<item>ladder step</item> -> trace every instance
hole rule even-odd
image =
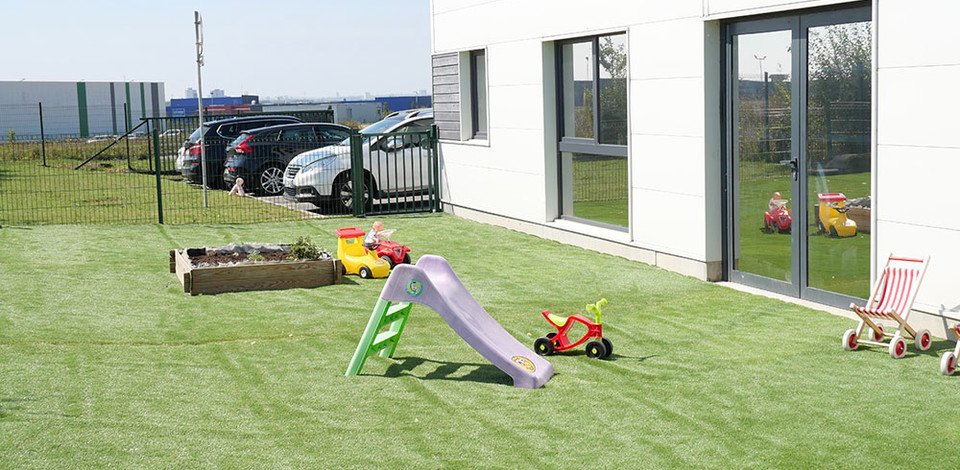
[[[411,304],[409,303],[398,303],[389,307],[380,323],[381,327],[394,322],[406,316],[409,311]]]
[[[377,334],[372,343],[370,348],[371,352],[379,350],[384,348],[387,344],[390,341],[398,336],[398,331],[388,331]]]

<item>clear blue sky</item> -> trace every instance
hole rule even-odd
[[[428,0],[365,0],[183,1],[179,0],[129,1],[68,1],[12,0],[3,3],[0,43],[4,45],[0,80],[120,81],[125,80],[165,81],[167,98],[182,96],[186,87],[196,88],[196,77],[193,10],[200,10],[204,20],[205,47],[204,92],[218,87],[233,95],[243,92],[275,97],[281,95],[310,97],[372,93],[403,93],[430,88],[430,41]]]

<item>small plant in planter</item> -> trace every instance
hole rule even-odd
[[[254,250],[248,255],[247,259],[252,262],[261,262],[266,260],[266,259],[260,251],[256,250]]]
[[[295,243],[291,245],[288,251],[291,255],[291,259],[302,260],[314,260],[322,258],[322,252],[316,244],[312,243],[310,237],[299,237]]]

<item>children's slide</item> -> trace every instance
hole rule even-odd
[[[484,310],[461,282],[445,259],[438,256],[427,255],[420,258],[416,265],[401,264],[395,267],[383,289],[379,300],[347,371],[347,375],[357,375],[368,357],[378,352],[383,357],[392,357],[407,319],[412,303],[425,305],[437,312],[466,342],[494,365],[512,377],[515,386],[523,388],[540,388],[554,375],[552,365],[529,349],[510,334]],[[387,331],[380,331],[388,326]]]

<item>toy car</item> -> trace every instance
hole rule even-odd
[[[792,222],[792,212],[786,208],[788,200],[781,199],[771,201],[771,207],[764,215],[764,231],[768,233],[780,232],[781,233],[790,233]]]
[[[356,274],[365,279],[372,278],[384,278],[389,275],[391,267],[388,262],[380,258],[373,252],[365,248],[363,244],[365,233],[358,228],[353,227],[349,228],[341,228],[337,230],[338,244],[337,256],[341,261],[345,274]]]
[[[601,309],[607,303],[606,299],[601,299],[595,304],[586,306],[587,309],[595,314],[596,318],[595,322],[580,314],[564,317],[552,314],[549,309],[541,312],[544,317],[557,331],[549,333],[544,337],[538,338],[534,344],[534,349],[541,357],[572,349],[592,339],[586,346],[586,353],[588,357],[605,359],[611,356],[613,349],[612,341],[602,336],[602,320]],[[568,334],[575,323],[580,323],[587,327],[587,332],[579,339],[573,342],[569,339]]]
[[[817,221],[818,227],[821,233],[825,233],[833,237],[851,237],[857,235],[857,226],[856,222],[847,218],[846,197],[843,193],[818,193],[819,204]]]
[[[378,257],[388,262],[392,270],[395,265],[405,263],[410,265],[411,259],[409,255],[411,249],[408,247],[387,239],[386,238],[393,234],[395,230],[387,230],[381,233],[382,238],[378,245],[373,249]]]

